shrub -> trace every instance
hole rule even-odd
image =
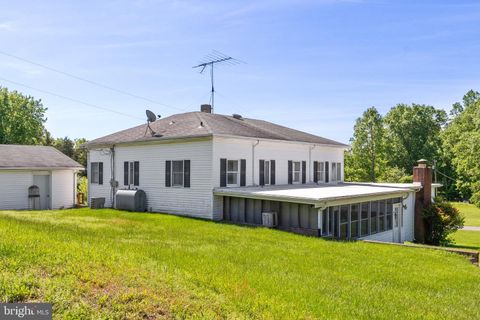
[[[464,218],[457,209],[453,207],[450,203],[440,198],[436,198],[432,204],[424,210],[423,214],[426,222],[426,232],[425,239],[428,244],[437,245],[445,246],[453,242],[449,237],[450,234],[463,227],[464,223]]]
[[[77,183],[77,192],[80,192],[85,194],[85,198],[87,198],[88,192],[88,182],[87,177],[83,176],[84,177],[79,177]]]

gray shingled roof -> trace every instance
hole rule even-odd
[[[65,155],[54,147],[46,146],[18,145],[6,145],[0,144],[0,169],[22,169],[31,168],[48,169],[71,168],[81,169],[83,166]]]
[[[159,136],[152,137],[145,124],[111,134],[91,141],[85,144],[86,148],[97,146],[130,142],[149,141],[172,139],[202,137],[217,135],[225,135],[280,140],[332,145],[346,147],[347,145],[328,139],[261,120],[251,119],[247,118],[237,119],[232,116],[199,112],[187,112],[189,113],[176,114],[152,123],[151,127]]]

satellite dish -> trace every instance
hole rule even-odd
[[[157,116],[151,111],[150,110],[146,110],[146,113],[148,122],[155,122],[157,120]]]

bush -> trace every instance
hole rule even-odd
[[[84,177],[79,177],[77,181],[77,192],[84,193],[86,200],[88,193],[88,182],[87,177],[83,176]]]
[[[436,198],[434,203],[425,209],[423,213],[426,224],[426,233],[425,237],[426,243],[434,245],[441,245],[443,246],[452,243],[452,239],[448,238],[450,234],[463,227],[464,223],[464,218],[456,208],[455,208],[449,203],[440,198]]]

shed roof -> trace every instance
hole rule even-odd
[[[301,142],[347,147],[345,144],[332,140],[283,126],[269,122],[261,120],[246,118],[237,119],[231,116],[201,112],[188,112],[186,113],[176,114],[156,121],[150,124],[151,128],[156,132],[158,136],[151,136],[147,129],[147,125],[143,124],[132,128],[121,131],[93,140],[84,145],[88,148],[103,145],[144,141],[157,141],[173,139],[203,137],[218,135],[222,135],[268,139]]]
[[[22,145],[8,145],[0,144],[0,169],[79,169],[83,169],[83,166],[70,158],[55,148],[50,146]]]
[[[407,193],[421,188],[420,184],[373,184],[363,183],[359,184],[355,183],[341,183],[334,185],[327,184],[321,185],[314,184],[310,185],[285,185],[258,187],[214,188],[214,195],[230,196],[248,198],[269,200],[293,202],[312,204],[318,207],[323,207],[329,205],[336,205],[366,201],[372,198],[384,199],[384,198],[405,196]]]

